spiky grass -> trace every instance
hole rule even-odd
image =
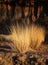
[[[43,28],[40,26],[38,26],[34,24],[32,24],[32,25],[28,27],[29,26],[25,26],[25,28],[21,27],[18,25],[17,26],[17,27],[13,25],[13,27],[12,25],[10,29],[11,33],[10,35],[2,35],[4,34],[0,35],[0,38],[2,38],[2,37],[13,42],[14,45],[13,45],[16,50],[21,53],[23,53],[27,52],[30,48],[34,49],[38,49],[38,48],[44,40],[45,38],[45,32],[44,28]]]

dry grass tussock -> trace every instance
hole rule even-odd
[[[44,41],[45,37],[45,29],[43,27],[35,25],[35,24],[30,25],[32,26],[25,26],[25,28],[18,26],[20,25],[14,26],[14,25],[10,27],[11,34],[10,35],[6,35],[0,34],[0,39],[3,38],[5,38],[7,40],[12,41],[14,45],[13,45],[15,50],[18,52],[23,53],[27,52],[29,49],[33,49],[31,50],[35,49],[39,49],[37,48],[40,47],[41,43]]]

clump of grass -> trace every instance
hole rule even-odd
[[[9,35],[2,35],[4,34],[0,35],[0,38],[4,38],[13,42],[14,45],[13,45],[16,50],[17,51],[21,53],[23,53],[27,52],[30,48],[33,49],[38,49],[38,48],[44,40],[45,38],[45,32],[44,28],[43,28],[40,26],[38,26],[34,24],[32,24],[32,25],[28,27],[29,26],[25,26],[25,28],[18,26],[20,25],[14,26],[14,25],[10,27],[11,34]]]
[[[30,34],[31,32],[31,47],[35,49],[38,49],[39,47],[45,39],[45,29],[43,27],[39,26],[33,24],[31,27],[30,31],[31,30]]]

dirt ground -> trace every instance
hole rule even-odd
[[[41,45],[39,49],[35,52],[33,51],[29,51],[24,54],[16,53],[8,53],[0,52],[0,65],[48,65],[48,45]],[[1,44],[0,43],[0,45],[1,45]],[[3,45],[3,44],[2,43],[2,45]]]

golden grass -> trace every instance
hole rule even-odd
[[[32,25],[28,27],[29,26],[25,26],[25,28],[21,27],[18,25],[17,26],[17,27],[13,25],[12,27],[11,25],[10,31],[11,29],[11,34],[10,35],[6,35],[0,34],[0,38],[4,38],[13,42],[14,46],[14,48],[15,48],[17,52],[23,53],[27,52],[30,48],[33,49],[38,49],[38,48],[44,40],[45,38],[45,32],[44,28],[43,28],[40,26],[38,26],[34,24],[32,24]]]

